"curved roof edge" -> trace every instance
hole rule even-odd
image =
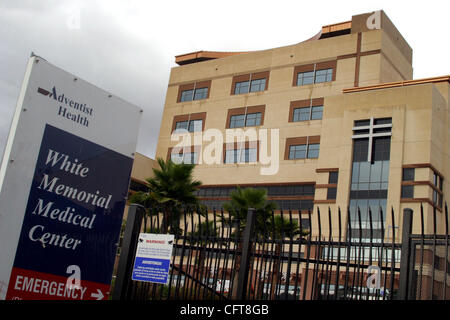
[[[388,88],[401,87],[414,85],[421,84],[431,83],[446,82],[450,82],[450,75],[446,75],[448,76],[443,76],[428,78],[414,80],[410,80],[395,82],[384,83],[373,85],[361,87],[355,87],[351,88],[343,89],[343,93],[348,93],[373,90]]]
[[[256,51],[229,52],[205,51],[201,50],[203,51],[198,51],[179,55],[175,56],[175,61],[179,66],[204,61],[227,57]],[[339,23],[323,26],[320,32],[315,35],[311,38],[301,42],[300,43],[308,42],[339,35],[346,33],[350,33],[352,25],[352,21],[347,21]]]

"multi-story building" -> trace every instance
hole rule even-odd
[[[384,211],[385,231],[402,225],[402,210],[407,207],[417,210],[423,204],[427,229],[431,227],[431,211],[442,212],[444,198],[448,199],[450,187],[449,142],[449,76],[418,80],[413,80],[412,49],[383,11],[353,16],[351,21],[324,26],[319,34],[312,38],[294,45],[253,52],[220,52],[202,51],[176,56],[177,66],[171,70],[156,156],[166,159],[197,163],[194,176],[204,184],[198,195],[209,208],[220,208],[236,185],[267,188],[269,199],[275,201],[280,209],[294,211],[305,225],[309,223],[307,210],[313,210],[312,218],[319,210],[336,212],[338,207],[345,211],[349,207],[352,216],[360,207],[364,230],[369,206],[373,212]],[[444,215],[438,215],[438,232],[442,232]],[[392,208],[395,213],[395,223],[385,217]],[[374,229],[381,229],[375,216]],[[244,134],[245,140],[234,140],[240,134]]]

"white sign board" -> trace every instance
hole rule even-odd
[[[34,56],[29,59],[0,169],[0,299],[106,299],[108,296],[116,250],[128,188],[142,110],[49,63],[41,58]],[[67,288],[66,281],[74,277],[81,281],[77,286]]]
[[[140,233],[136,253],[132,276],[132,280],[150,282],[163,284],[167,284],[169,279],[170,262],[172,257],[174,235],[164,234],[158,234]]]

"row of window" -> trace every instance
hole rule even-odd
[[[259,107],[237,108],[238,113],[236,114],[236,109],[230,109],[226,125],[227,128],[238,128],[258,126],[263,125],[264,111],[265,106],[257,106]],[[294,108],[292,109],[289,121],[292,122],[298,122],[314,120],[321,120],[323,115],[323,105],[318,105],[316,106],[311,106]],[[193,119],[179,120],[181,116],[176,116],[174,119],[173,133],[180,133],[185,131],[192,132],[199,132],[203,130],[206,117]],[[262,110],[257,112],[251,110]]]
[[[268,200],[272,202],[275,202],[277,206],[276,210],[297,210],[306,211],[308,210],[313,211],[313,200],[280,200],[276,199],[272,200]],[[210,210],[220,210],[225,202],[229,202],[226,200],[199,200],[204,205]],[[303,225],[302,225],[303,229],[308,229]],[[302,224],[305,223],[302,219]]]
[[[308,85],[334,81],[336,72],[336,61],[329,61],[326,62],[294,67],[294,78],[293,85],[298,86]],[[231,94],[234,95],[245,94],[264,91],[268,89],[268,84],[270,72],[260,72],[258,73],[254,73],[236,76],[233,77]],[[211,81],[196,82],[179,86],[179,92],[177,102],[187,102],[196,100],[207,99],[209,96],[209,92],[211,85]]]
[[[312,137],[307,137],[289,138],[286,140],[285,153],[286,151],[285,160],[312,159],[316,159],[319,157],[320,145],[320,136],[316,136]],[[259,161],[258,154],[258,142],[249,142],[244,146],[239,146],[236,144],[232,146],[224,146],[224,156],[223,160],[225,164],[244,163],[255,163]],[[175,149],[170,148],[168,157],[175,163],[198,164],[200,148],[199,146],[191,147]]]
[[[259,189],[265,189],[269,197],[278,196],[314,196],[315,188],[313,184],[294,184],[290,185],[284,184],[282,185],[277,185],[251,186],[252,188]],[[237,188],[233,186],[234,187],[203,187],[197,190],[196,195],[200,197],[230,197],[231,193]]]
[[[257,152],[257,148],[244,148],[240,149],[225,150],[225,154],[224,163],[228,164],[239,163],[255,163],[258,161]],[[170,155],[171,160],[175,163],[180,164],[178,163],[193,164],[198,164],[199,154],[198,152],[192,152],[178,153],[172,152]]]

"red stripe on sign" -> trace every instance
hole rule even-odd
[[[6,300],[107,300],[110,293],[110,285],[82,280],[78,288],[70,288],[67,284],[67,277],[60,276],[27,270],[19,268],[13,268],[11,275],[7,293]]]

